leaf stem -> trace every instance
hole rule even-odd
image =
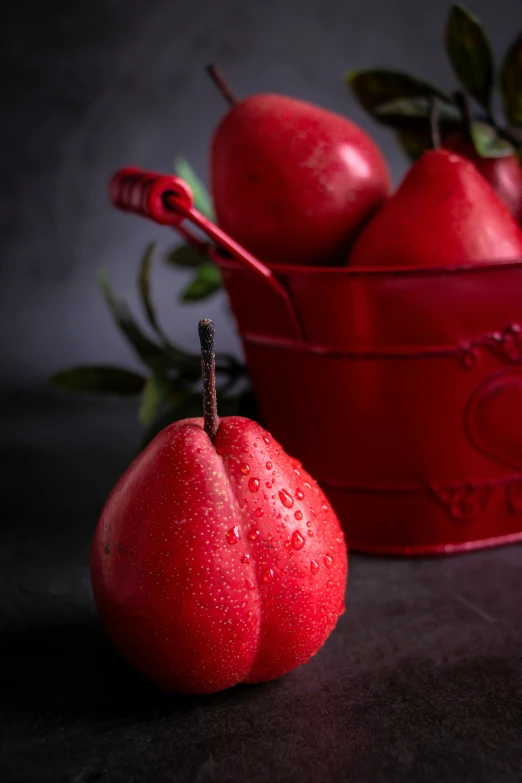
[[[203,396],[204,430],[210,439],[214,440],[219,428],[219,420],[217,412],[216,378],[215,367],[215,327],[212,321],[208,319],[202,319],[199,323],[198,329],[201,348],[201,357],[203,380]]]
[[[469,102],[465,92],[461,90],[454,91],[454,99],[456,104],[461,112],[463,121],[463,128],[467,141],[472,141],[472,135],[471,131],[473,119],[471,113]]]
[[[432,146],[435,150],[441,148],[441,139],[439,121],[439,104],[437,99],[434,95],[429,98],[429,111],[430,131]]]
[[[209,64],[206,68],[208,74],[214,82],[224,99],[228,102],[231,107],[237,104],[237,100],[220,68],[214,64]]]

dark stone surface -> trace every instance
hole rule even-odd
[[[209,697],[166,696],[129,669],[111,649],[96,619],[90,590],[87,562],[91,537],[103,499],[132,456],[140,437],[132,403],[66,400],[61,397],[20,394],[2,398],[3,507],[0,585],[2,627],[0,642],[1,746],[0,775],[4,783],[187,781],[231,783],[271,781],[377,783],[516,783],[522,779],[522,549],[518,546],[443,559],[402,560],[352,557],[346,612],[326,646],[310,664],[277,681],[258,686],[240,687]]]

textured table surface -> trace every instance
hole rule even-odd
[[[522,780],[522,548],[518,546],[444,559],[401,560],[352,557],[346,612],[328,643],[311,663],[274,683],[240,687],[209,697],[165,696],[133,672],[113,653],[96,619],[90,590],[87,563],[91,535],[103,500],[140,441],[131,403],[74,400],[22,393],[2,398],[3,513],[0,570],[1,589],[0,690],[1,727],[0,774],[5,783],[22,781],[86,783],[92,781],[217,781],[224,783],[246,781],[342,781],[372,783],[502,782]]]

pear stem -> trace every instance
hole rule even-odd
[[[208,319],[202,319],[199,323],[198,330],[201,348],[201,357],[203,381],[203,396],[204,430],[210,439],[214,440],[219,428],[219,420],[217,412],[216,378],[215,367],[215,327],[213,322]]]
[[[206,68],[208,74],[215,84],[223,97],[229,104],[230,106],[234,106],[237,102],[237,100],[220,68],[214,64],[210,64]]]
[[[430,108],[429,112],[430,130],[432,146],[435,150],[441,148],[441,138],[439,120],[439,107],[437,98],[434,96],[430,98]]]

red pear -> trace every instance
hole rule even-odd
[[[348,119],[303,101],[275,94],[259,94],[237,102],[225,91],[232,106],[215,131],[211,149],[211,188],[219,225],[237,241],[262,261],[269,264],[332,265],[343,263],[355,236],[388,195],[390,183],[387,165],[377,146],[364,131]]]
[[[457,267],[462,265],[509,261],[522,258],[522,232],[510,212],[471,162],[449,151],[437,149],[426,152],[410,169],[395,194],[391,197],[358,238],[348,261],[351,267],[397,268],[406,267]]]
[[[318,485],[297,461],[288,456],[267,431],[253,421],[240,417],[216,418],[212,321],[200,322],[204,376],[205,418],[183,420],[166,427],[133,462],[107,499],[95,533],[91,557],[92,586],[100,617],[116,648],[141,672],[165,690],[209,694],[240,683],[254,683],[276,678],[309,660],[322,646],[343,611],[347,569],[346,549],[339,521]]]
[[[506,205],[519,224],[522,224],[522,168],[515,154],[497,158],[489,158],[481,157],[476,151],[471,141],[466,138],[461,134],[453,134],[444,139],[444,147],[470,160],[494,190],[499,197]]]

